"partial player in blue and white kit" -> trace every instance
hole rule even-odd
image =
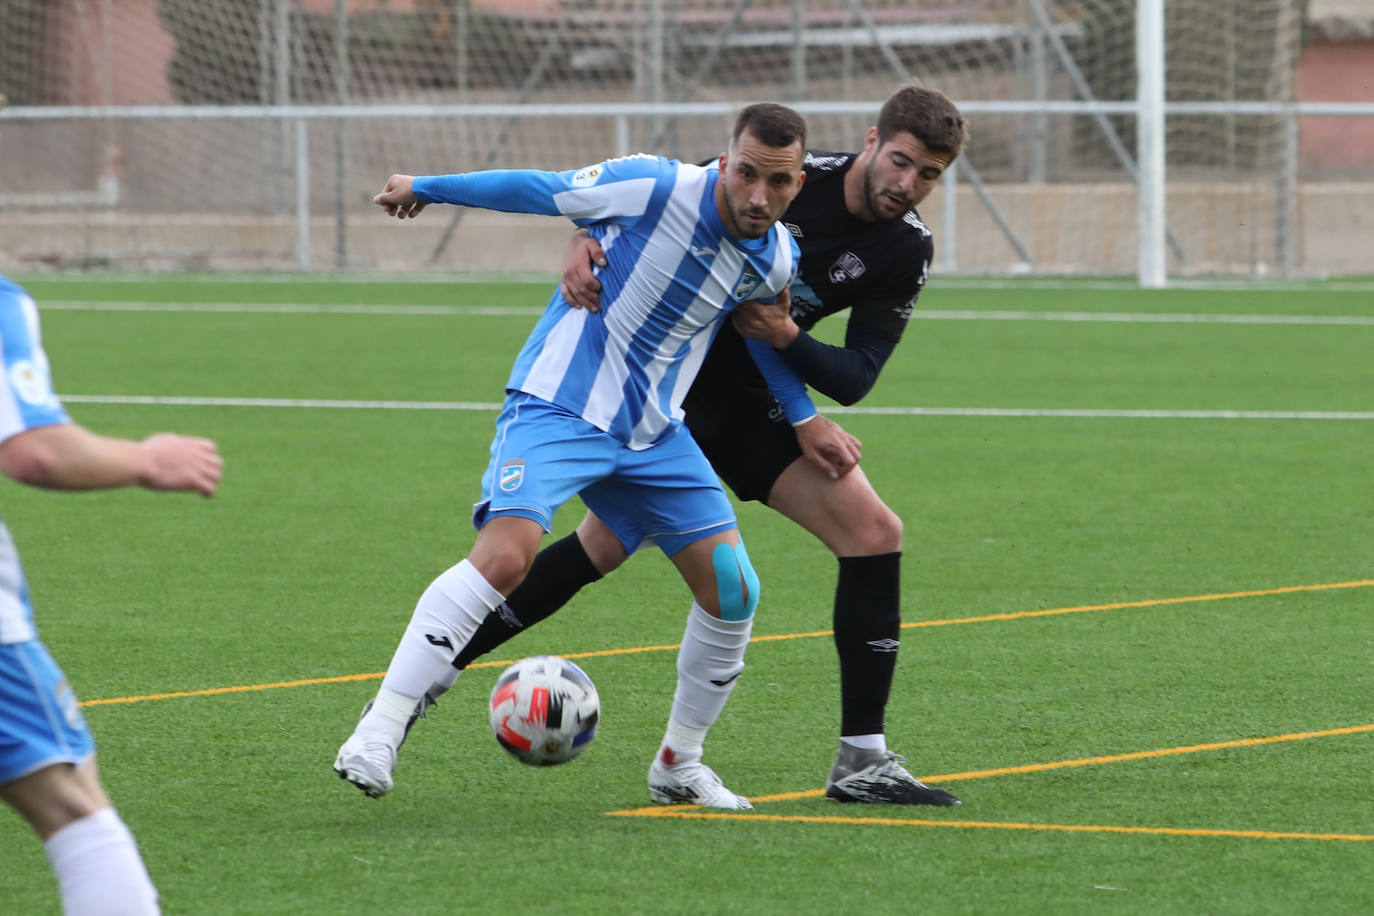
[[[746,108],[716,169],[647,156],[627,157],[569,172],[497,171],[424,178],[395,175],[374,201],[403,219],[436,202],[566,216],[595,235],[608,253],[606,308],[595,314],[570,307],[557,290],[515,361],[473,520],[480,531],[470,556],[439,576],[421,597],[377,694],[334,762],[335,771],[374,798],[391,791],[396,754],[411,718],[456,679],[453,662],[479,624],[523,580],[558,507],[576,494],[604,520],[629,553],[650,538],[672,559],[695,598],[678,660],[680,676],[668,731],[648,775],[652,798],[731,808],[750,807],[747,800],[729,791],[701,760],[704,737],[719,715],[742,668],[760,588],[737,529],[733,508],[702,453],[683,425],[681,403],[723,318],[744,300],[776,301],[795,275],[798,251],[792,237],[775,222],[801,187],[805,123],[796,111],[765,103]],[[795,423],[815,413],[798,379],[767,346],[759,346],[760,365]]]
[[[0,521],[0,796],[31,824],[42,839],[59,884],[64,913],[71,916],[100,913],[150,914],[159,912],[156,894],[131,833],[113,808],[97,777],[94,743],[69,683],[37,636],[29,592],[10,531]],[[217,487],[222,464],[215,445],[208,440],[165,434],[139,442],[98,436],[71,422],[53,389],[48,362],[41,345],[38,312],[32,299],[19,286],[0,276],[0,471],[19,482],[50,489],[77,490],[134,485],[163,490],[191,490],[210,496]]]

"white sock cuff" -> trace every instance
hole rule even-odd
[[[126,838],[132,843],[132,835],[113,807],[106,807],[66,825],[51,835],[44,844],[55,869],[59,866],[59,859],[70,859],[106,842],[111,837]]]
[[[120,913],[132,916],[154,916],[159,912],[157,892],[149,877],[132,834],[114,809],[107,807],[71,823],[51,835],[43,845],[58,881],[64,912],[69,916],[91,916],[98,913],[111,913],[112,902],[117,903]]]
[[[703,640],[714,646],[725,648],[738,648],[748,643],[752,630],[754,617],[740,621],[728,621],[713,616],[694,601],[689,616],[687,627],[688,632],[695,632],[700,639],[708,633],[712,638]]]
[[[464,605],[463,596],[469,595],[478,600],[490,611],[505,601],[505,597],[492,587],[486,579],[469,560],[466,558],[440,575],[433,584],[456,604]]]

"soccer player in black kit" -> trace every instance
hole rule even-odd
[[[866,396],[902,335],[927,274],[933,251],[932,237],[915,210],[964,147],[966,124],[954,104],[938,91],[907,86],[885,103],[859,154],[807,151],[804,185],[782,219],[802,251],[799,279],[791,288],[791,310],[751,304],[740,308],[719,334],[684,404],[686,423],[719,475],[742,500],[759,500],[812,532],[836,555],[839,568],[833,615],[834,638],[841,669],[841,741],[827,781],[827,796],[842,802],[936,805],[960,804],[952,794],[919,782],[902,766],[905,758],[887,749],[883,722],[899,645],[901,519],[881,500],[857,464],[850,469],[807,458],[745,348],[744,336],[769,341],[810,386],[846,406]],[[524,581],[482,625],[454,664],[458,670],[561,607],[582,587],[621,565],[626,552],[591,512],[574,533],[542,550]],[[573,304],[596,309],[599,286],[589,266],[603,255],[591,240],[575,240],[564,277],[564,294]],[[821,318],[849,309],[844,346],[825,345],[807,333]],[[860,444],[851,438],[856,462]]]

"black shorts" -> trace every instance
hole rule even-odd
[[[767,497],[778,478],[802,453],[794,430],[769,390],[738,386],[732,390],[714,390],[708,385],[695,385],[684,401],[686,424],[716,472],[740,500],[767,503]]]

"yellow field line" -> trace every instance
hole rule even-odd
[[[998,621],[1097,611],[1168,605],[1248,597],[1272,596],[1299,592],[1366,587],[1374,586],[1374,580],[1357,580],[1346,582],[1293,586],[1268,589],[1136,601],[988,615],[944,620],[910,622],[902,624],[902,628],[912,628]]]
[[[668,817],[690,819],[734,819],[752,821],[840,824],[871,824],[893,826],[951,827],[955,828],[1107,833],[1182,836],[1275,839],[1296,839],[1357,842],[1374,841],[1374,835],[1190,828],[1161,828],[1112,825],[1074,825],[868,817],[745,814],[729,812],[706,812],[697,807],[652,807],[605,812],[613,816]],[[1247,747],[1325,737],[1374,732],[1374,724],[1281,735],[1175,747],[1123,754],[920,777],[924,781],[939,783],[1045,771],[1060,768],[1104,764],[1239,747]],[[823,789],[753,797],[754,802],[784,801],[824,796]]]
[[[1374,724],[1361,725],[1256,738],[1241,739],[1144,751],[999,768],[919,777],[923,782],[938,783],[982,779],[991,777],[1039,772],[1063,768],[1106,764],[1241,747],[1248,747],[1334,736],[1374,732]],[[780,801],[822,796],[825,790],[817,789],[755,797],[754,801]]]
[[[1269,596],[1299,592],[1374,586],[1374,580],[1357,580],[1346,582],[1293,586],[1268,589],[1061,608],[904,623],[902,629],[1000,621],[1075,613],[1177,604],[1245,597]],[[169,699],[219,695],[306,686],[381,679],[384,673],[368,673],[250,685],[244,685],[90,700],[80,703],[83,707],[144,702]],[[679,644],[620,648],[564,654],[569,659],[590,658],[678,650]],[[831,636],[831,629],[800,633],[752,636],[751,642],[766,642]],[[512,664],[514,659],[473,663],[469,668],[502,667]]]
[[[1076,825],[950,820],[907,819],[879,817],[793,816],[701,811],[694,808],[657,807],[606,812],[610,816],[721,820],[811,823],[828,824],[937,827],[951,828],[1134,834],[1176,836],[1278,839],[1296,839],[1357,842],[1374,841],[1374,835],[1325,833],[1310,833],[1252,830],[1137,827],[1114,825]]]

